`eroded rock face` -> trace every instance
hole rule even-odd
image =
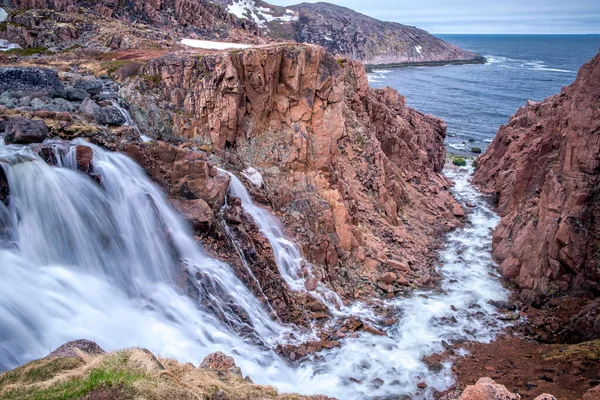
[[[81,6],[99,16],[107,18],[119,18],[130,22],[145,23],[165,29],[171,32],[199,37],[220,38],[225,38],[234,33],[255,37],[258,33],[258,27],[251,21],[242,20],[231,14],[223,7],[206,0],[54,0],[12,0],[13,6],[18,9],[51,9],[61,12],[77,13]]]
[[[574,84],[540,103],[529,102],[512,117],[508,125],[502,127],[484,155],[479,158],[474,180],[484,191],[498,196],[498,207],[502,220],[494,234],[494,256],[499,261],[501,274],[514,281],[523,289],[522,298],[530,301],[541,295],[546,295],[560,291],[583,289],[599,294],[600,267],[600,181],[600,54],[580,68]]]
[[[453,213],[457,205],[447,190],[449,184],[440,173],[444,158],[445,124],[440,120],[417,112],[405,106],[404,98],[391,89],[370,90],[363,65],[334,58],[321,47],[307,45],[280,45],[201,57],[174,54],[148,62],[141,74],[157,79],[136,79],[119,93],[130,101],[132,113],[145,132],[154,132],[162,139],[187,141],[216,155],[229,168],[238,172],[252,166],[261,173],[265,182],[263,190],[248,184],[255,199],[268,203],[283,221],[291,234],[295,234],[309,260],[318,266],[317,277],[348,297],[372,296],[374,290],[385,298],[403,292],[409,284],[432,285],[430,252],[437,247],[436,234],[458,225]],[[395,271],[402,275],[390,285],[376,286],[382,273]]]

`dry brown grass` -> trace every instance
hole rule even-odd
[[[240,375],[230,371],[220,371],[195,368],[191,363],[183,364],[171,359],[159,359],[145,349],[129,349],[121,351],[95,356],[80,353],[78,358],[58,358],[37,360],[15,370],[0,375],[0,399],[12,400],[17,399],[94,399],[94,393],[111,391],[117,394],[118,399],[176,400],[194,400],[213,399],[217,393],[231,399],[309,399],[295,394],[279,394],[273,387],[257,385],[247,381]]]

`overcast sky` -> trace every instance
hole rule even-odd
[[[564,33],[600,33],[600,0],[458,0],[452,1],[432,0],[332,0],[327,2],[347,7],[378,19],[398,22],[408,25],[413,25],[433,33]],[[292,5],[303,1],[283,0],[265,0],[270,3],[280,5]]]

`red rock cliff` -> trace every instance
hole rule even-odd
[[[370,90],[363,65],[343,59],[336,59],[322,48],[308,45],[278,45],[219,54],[173,54],[147,62],[141,74],[120,92],[131,101],[133,114],[145,131],[169,140],[183,139],[218,157],[223,165],[238,171],[250,166],[259,170],[265,178],[264,188],[252,188],[254,197],[271,206],[302,245],[306,256],[316,265],[318,277],[345,296],[372,296],[374,288],[384,297],[404,292],[409,285],[427,285],[432,283],[432,252],[437,246],[437,233],[457,225],[454,215],[463,213],[447,190],[448,183],[440,173],[445,155],[443,144],[446,126],[441,120],[420,113],[405,106],[404,98],[392,89]]]
[[[522,297],[527,300],[561,291],[583,289],[598,293],[600,249],[600,187],[599,183],[600,161],[600,54],[581,67],[574,83],[559,94],[548,98],[540,103],[530,102],[512,117],[508,125],[502,127],[484,155],[480,157],[474,180],[484,191],[498,195],[498,210],[503,218],[494,235],[494,255],[500,263],[500,270],[504,276],[515,281],[523,290]]]
[[[184,34],[195,37],[226,38],[230,36],[233,31],[243,32],[241,36],[252,36],[258,34],[258,28],[254,22],[242,20],[229,13],[225,7],[206,0],[12,0],[13,6],[18,9],[52,9],[57,11],[75,13],[80,11],[80,6],[106,18],[120,18],[132,22],[149,24],[179,34]]]

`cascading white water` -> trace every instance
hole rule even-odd
[[[442,292],[416,292],[412,297],[393,300],[386,303],[401,310],[401,317],[398,323],[387,330],[387,338],[364,333],[358,338],[345,340],[341,347],[322,353],[323,359],[302,364],[297,371],[297,380],[290,390],[302,389],[303,393],[331,395],[343,399],[359,399],[403,395],[418,398],[433,398],[434,390],[443,390],[452,384],[451,363],[446,363],[437,371],[431,371],[423,361],[424,357],[444,350],[443,341],[450,343],[460,340],[490,341],[505,324],[498,321],[497,312],[487,301],[491,299],[504,299],[509,295],[496,278],[489,275],[495,268],[491,255],[491,234],[499,219],[479,193],[468,181],[471,172],[451,170],[447,173],[456,183],[454,194],[459,201],[476,205],[469,217],[469,225],[449,234],[446,248],[441,254]],[[252,216],[263,234],[272,245],[279,270],[293,290],[303,290],[302,266],[305,262],[295,244],[285,237],[280,223],[265,209],[254,204],[248,191],[236,176],[228,172],[231,177],[229,193],[241,199],[244,210]],[[354,307],[344,308],[338,315],[374,316],[358,302]],[[418,390],[417,385],[420,381],[427,384],[427,390]]]
[[[281,275],[293,291],[305,291],[304,281],[309,277],[314,277],[307,262],[302,256],[296,244],[286,237],[281,223],[267,210],[254,204],[248,191],[241,181],[233,174],[224,170],[220,170],[231,177],[229,189],[229,194],[240,199],[244,210],[250,214],[273,249],[275,260]],[[330,312],[335,315],[348,315],[353,314],[374,319],[374,314],[358,303],[349,308],[345,306],[340,297],[322,283],[318,281],[317,288],[311,293],[329,307]]]
[[[8,369],[31,359],[42,356],[66,341],[84,337],[91,339],[110,349],[132,346],[144,346],[166,355],[197,362],[208,353],[218,350],[239,353],[239,364],[247,372],[277,381],[286,375],[286,365],[268,348],[285,336],[288,329],[271,320],[267,312],[227,265],[204,255],[186,226],[169,206],[162,192],[150,182],[141,168],[124,155],[106,152],[94,145],[94,170],[103,178],[100,185],[75,168],[73,150],[56,152],[60,167],[50,167],[27,146],[0,146],[0,159],[10,187],[10,207],[0,204],[0,369]],[[184,293],[175,283],[180,280],[184,269],[188,271],[190,283],[197,289],[197,301]],[[270,372],[269,367],[279,365]]]
[[[358,338],[346,341],[341,347],[329,351],[323,355],[327,363],[308,363],[299,368],[302,376],[316,376],[310,384],[312,393],[322,393],[346,399],[356,399],[405,395],[410,397],[431,399],[435,390],[444,390],[453,383],[450,362],[443,364],[440,371],[430,371],[422,357],[444,351],[443,341],[451,343],[463,340],[489,342],[507,324],[498,320],[498,311],[487,302],[491,299],[506,299],[509,293],[490,273],[494,271],[495,265],[491,256],[491,235],[499,219],[479,193],[469,182],[470,172],[451,170],[446,174],[457,183],[453,190],[455,197],[464,204],[468,203],[476,205],[468,216],[469,224],[449,234],[446,241],[446,248],[441,252],[439,269],[443,277],[441,292],[416,292],[409,298],[400,298],[388,302],[401,310],[400,321],[386,331],[388,337],[362,335]],[[416,385],[420,382],[426,382],[427,390],[419,390]]]
[[[457,183],[454,192],[459,199],[476,204],[469,218],[472,224],[449,235],[447,248],[441,253],[442,292],[423,292],[388,302],[402,311],[398,323],[387,330],[388,338],[365,334],[343,340],[341,346],[292,367],[269,349],[287,338],[293,328],[273,322],[266,311],[228,266],[205,255],[179,216],[169,207],[162,192],[148,180],[142,169],[124,155],[106,152],[94,145],[94,171],[101,176],[101,185],[76,169],[76,150],[57,141],[54,145],[58,166],[50,167],[29,147],[0,145],[0,161],[7,177],[11,193],[9,208],[0,202],[0,369],[6,369],[42,356],[68,340],[83,338],[94,340],[108,350],[139,345],[163,355],[198,363],[207,353],[219,350],[234,355],[237,363],[255,382],[274,385],[281,390],[311,394],[322,393],[345,399],[407,395],[430,399],[434,389],[445,389],[452,381],[449,364],[439,372],[428,371],[421,357],[442,350],[442,339],[451,342],[462,339],[488,341],[500,327],[488,299],[504,299],[507,293],[488,272],[494,270],[490,255],[491,231],[498,219],[468,182],[467,174],[451,172]],[[232,179],[231,194],[241,198],[245,210],[251,214],[272,244],[282,275],[293,289],[302,290],[301,255],[294,243],[286,238],[278,221],[267,211],[254,205],[238,178]],[[196,296],[187,295],[181,288],[182,270],[187,270]],[[423,380],[429,388],[421,393],[415,384]]]

